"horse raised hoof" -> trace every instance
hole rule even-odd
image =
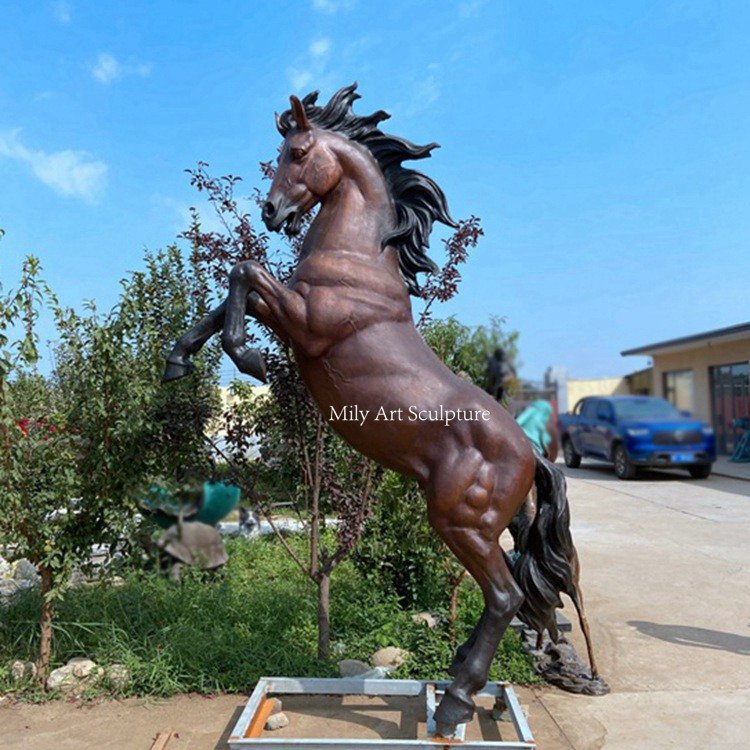
[[[195,369],[194,364],[188,360],[181,357],[169,357],[167,362],[162,380],[165,383],[185,377],[193,373]]]
[[[251,376],[264,383],[268,382],[267,381],[266,365],[261,353],[258,349],[246,349],[240,356],[234,359],[235,363],[240,371],[245,374]]]
[[[449,739],[454,736],[458,725],[469,722],[473,717],[475,709],[475,704],[469,697],[459,696],[448,688],[441,700],[435,712],[436,731],[438,735]]]

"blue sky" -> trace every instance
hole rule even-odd
[[[62,301],[75,306],[87,298],[108,306],[117,298],[119,278],[139,266],[144,248],[166,246],[184,226],[189,205],[201,205],[182,171],[205,159],[213,172],[244,175],[247,189],[258,184],[257,163],[274,155],[278,142],[272,112],[285,107],[288,95],[319,88],[323,96],[356,79],[360,85],[360,113],[384,107],[394,115],[385,129],[418,142],[438,141],[443,147],[420,166],[444,187],[454,217],[480,216],[487,235],[466,266],[461,294],[441,310],[473,325],[500,314],[521,334],[522,375],[539,378],[548,365],[564,365],[576,378],[621,374],[642,365],[645,359],[619,357],[621,349],[747,320],[750,220],[750,5],[742,2],[394,2],[386,4],[356,0],[300,0],[296,2],[3,2],[0,9],[0,224],[7,232],[0,246],[0,279],[12,284],[23,255],[37,253]]]

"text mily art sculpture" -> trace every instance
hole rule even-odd
[[[486,606],[470,637],[459,648],[449,671],[454,678],[435,713],[439,732],[448,737],[474,714],[473,695],[484,686],[496,648],[515,613],[539,634],[547,630],[556,641],[555,608],[561,606],[560,591],[571,595],[588,642],[588,633],[577,583],[578,565],[570,535],[564,476],[556,467],[534,453],[526,437],[509,413],[487,393],[454,375],[424,342],[413,322],[409,295],[418,293],[417,274],[437,269],[425,253],[434,220],[454,227],[442,190],[428,176],[401,166],[404,161],[428,157],[437,144],[423,146],[383,133],[377,125],[389,116],[383,111],[360,117],[351,110],[357,84],[339,90],[324,107],[316,105],[317,92],[291,100],[291,108],[275,119],[284,141],[262,216],[269,231],[299,232],[304,214],[321,204],[305,238],[296,271],[284,285],[254,260],[240,263],[231,271],[228,298],[178,341],[168,358],[165,381],[183,377],[193,369],[189,359],[219,330],[223,348],[243,373],[265,380],[265,365],[259,352],[246,346],[245,315],[251,315],[292,346],[302,379],[333,428],[355,448],[386,467],[416,478],[425,493],[430,524],[481,587]],[[469,413],[482,415],[476,419],[329,419],[354,408],[360,413]],[[497,541],[516,515],[516,560],[512,564]],[[589,644],[593,681],[597,674]]]

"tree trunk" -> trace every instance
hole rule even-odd
[[[462,570],[461,573],[455,576],[450,579],[451,592],[450,597],[449,620],[449,632],[452,644],[455,645],[456,641],[456,631],[455,627],[457,618],[458,601],[461,583],[467,572]]]
[[[53,632],[52,626],[53,616],[53,603],[47,599],[52,589],[53,583],[51,570],[41,567],[40,572],[41,582],[40,589],[42,600],[40,623],[40,639],[37,663],[37,677],[42,689],[46,689],[46,682],[49,672]]]
[[[329,658],[330,650],[330,573],[324,566],[319,575],[317,583],[318,585],[318,659],[325,660]]]

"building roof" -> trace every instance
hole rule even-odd
[[[691,348],[698,346],[707,346],[716,341],[721,340],[721,342],[750,338],[750,322],[747,322],[728,327],[668,340],[626,350],[621,352],[621,356],[636,355],[651,355]]]

